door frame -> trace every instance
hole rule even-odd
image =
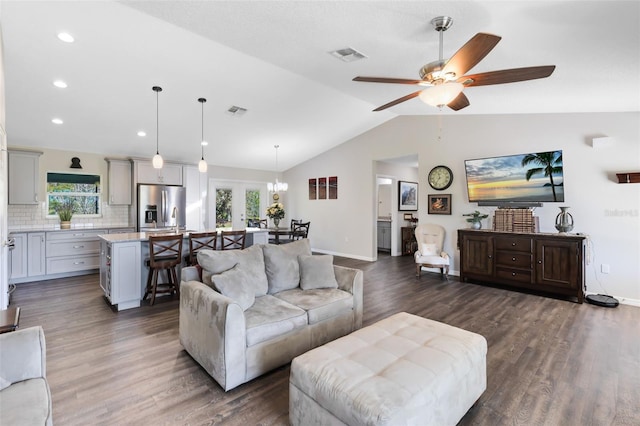
[[[232,229],[243,229],[247,228],[245,215],[246,209],[244,193],[248,189],[253,189],[260,190],[260,212],[266,211],[268,204],[268,192],[265,182],[251,181],[244,181],[225,179],[220,179],[210,178],[208,192],[208,222],[213,230],[216,226],[216,188],[228,188],[232,190]],[[239,197],[235,196],[238,192],[242,195]],[[239,210],[240,216],[236,214]]]

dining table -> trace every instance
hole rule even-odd
[[[291,229],[287,227],[288,228],[281,228],[270,227],[268,230],[269,235],[273,235],[275,244],[277,245],[281,244],[280,237],[282,235],[288,235],[291,233]]]

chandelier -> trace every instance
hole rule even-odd
[[[268,182],[267,187],[269,192],[283,192],[287,191],[288,187],[288,184],[284,182],[279,182],[276,174],[275,182]],[[279,145],[273,145],[276,150],[276,173],[278,170],[278,151]]]

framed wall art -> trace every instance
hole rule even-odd
[[[318,178],[318,199],[326,199],[327,197],[327,178],[325,177],[320,177],[322,178]]]
[[[451,194],[428,194],[428,214],[438,214],[451,215]]]
[[[328,178],[328,198],[331,199],[337,199],[338,197],[338,178],[337,176],[333,176]]]
[[[316,178],[312,178],[310,179],[309,180],[309,200],[316,200],[317,198],[317,180]]]
[[[399,203],[399,211],[418,211],[418,183],[415,182],[399,181],[398,195]]]

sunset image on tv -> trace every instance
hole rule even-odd
[[[468,192],[470,202],[492,201],[515,202],[564,202],[564,188],[562,150],[554,151],[469,160],[465,161]]]

